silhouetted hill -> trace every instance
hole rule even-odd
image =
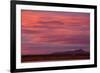
[[[54,61],[67,60],[77,60],[90,59],[90,53],[80,49],[71,51],[59,52],[55,52],[50,54],[38,55],[22,55],[21,58],[21,62],[35,62],[40,61],[38,62],[43,61]]]
[[[53,55],[77,55],[80,54],[78,55],[85,54],[89,54],[89,52],[87,52],[81,49],[77,49],[79,50],[68,51],[62,52],[57,52],[50,54]]]

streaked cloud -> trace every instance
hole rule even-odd
[[[54,51],[52,50],[59,51],[57,50],[61,51],[70,50],[73,48],[74,49],[82,48],[80,49],[85,49],[89,50],[90,42],[90,14],[88,13],[72,12],[61,12],[47,11],[43,11],[27,10],[22,10],[21,14],[22,18],[21,21],[22,19],[22,54],[27,54],[31,53],[32,54],[39,54],[41,51],[41,54],[48,54],[50,49],[52,53]],[[72,45],[68,47],[68,44],[70,44]],[[75,45],[79,45],[79,44],[81,45],[76,47]],[[64,45],[67,45],[65,48]],[[57,46],[58,44],[59,46],[59,47]],[[51,44],[53,45],[50,45]],[[85,46],[82,46],[83,45]],[[43,52],[44,51],[46,52]]]

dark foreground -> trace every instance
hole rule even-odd
[[[90,59],[90,54],[88,53],[84,53],[80,54],[66,54],[60,55],[61,54],[56,55],[58,54],[53,55],[55,54],[51,55],[22,55],[21,58],[21,62],[37,62],[50,61],[56,61],[69,60],[81,60]]]

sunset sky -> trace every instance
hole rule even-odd
[[[31,55],[50,54],[50,53],[73,50],[82,49],[86,51],[89,51],[90,47],[90,15],[89,13],[69,12],[64,12],[46,11],[30,10],[21,10],[21,21],[22,29],[21,34],[22,32],[21,40],[21,49],[22,55]]]

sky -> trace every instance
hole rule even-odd
[[[57,52],[61,52],[74,50],[81,49],[89,52],[90,46],[90,15],[89,13],[77,12],[63,12],[57,11],[59,12],[53,11],[47,11],[31,10],[21,10],[21,27],[22,25],[21,34],[22,32],[21,39],[21,54],[24,55],[36,55],[45,54],[49,54]]]

